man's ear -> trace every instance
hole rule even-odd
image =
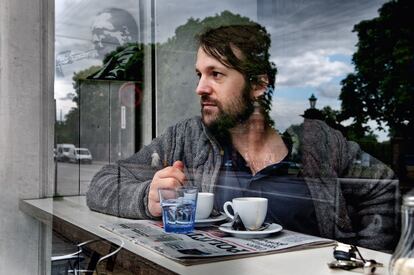
[[[268,76],[264,74],[265,75],[260,75],[259,74],[257,83],[252,86],[252,94],[253,98],[257,98],[263,95],[266,90],[269,83]]]

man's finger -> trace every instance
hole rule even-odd
[[[184,184],[186,177],[183,171],[182,171],[177,168],[173,167],[167,167],[157,172],[157,177],[160,179],[170,178],[174,178],[178,180],[181,184]]]
[[[160,200],[158,192],[158,188],[153,188],[155,189],[151,189],[148,195],[148,198],[150,201],[159,202]]]
[[[152,205],[152,207],[150,211],[150,212],[152,215],[158,217],[156,216],[161,216],[162,212],[162,209],[160,204],[159,203],[155,203],[157,204]]]
[[[181,161],[176,161],[173,163],[173,167],[178,169],[183,172],[184,172],[184,163]]]

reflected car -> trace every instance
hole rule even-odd
[[[84,163],[91,164],[92,162],[92,155],[88,149],[86,148],[71,148],[69,151],[68,155],[69,159],[69,162],[74,163]]]
[[[59,161],[64,162],[69,161],[69,152],[71,149],[75,149],[75,145],[71,144],[57,144],[56,153],[56,160]]]

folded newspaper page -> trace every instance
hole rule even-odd
[[[103,224],[101,227],[127,239],[137,244],[145,247],[183,264],[191,265],[192,264],[217,261],[263,254],[276,253],[286,251],[299,250],[316,247],[326,246],[334,244],[333,240],[326,239],[285,230],[271,235],[265,238],[255,239],[246,239],[236,238],[213,227],[204,228],[189,234],[180,234],[164,233],[161,221],[143,220],[133,222],[110,224]]]

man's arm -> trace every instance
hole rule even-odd
[[[398,239],[397,233],[399,232],[399,183],[395,176],[394,172],[382,162],[362,151],[357,144],[348,141],[348,147],[352,149],[348,152],[350,157],[347,168],[340,181],[343,194],[347,203],[347,207],[357,235],[356,237],[358,245],[380,250],[392,250]]]
[[[161,214],[158,193],[158,188],[172,188],[188,183],[184,171],[184,161],[186,166],[185,171],[191,176],[193,164],[193,159],[200,160],[195,154],[200,148],[198,143],[203,130],[200,117],[193,118],[184,120],[170,127],[160,136],[156,138],[147,146],[143,147],[140,151],[129,158],[103,167],[92,179],[87,195],[87,204],[93,210],[122,217],[139,219],[158,218]],[[205,143],[206,137],[200,142]]]
[[[152,180],[143,181],[139,181],[126,169],[122,165],[118,166],[116,164],[112,165],[105,165],[94,177],[87,193],[87,204],[90,209],[107,214],[130,218],[150,218],[146,213],[146,203],[145,205],[147,190],[151,181]],[[121,176],[118,180],[118,169]]]
[[[336,239],[344,242],[351,243],[374,249],[384,250],[392,248],[395,243],[395,235],[398,231],[399,219],[398,211],[399,203],[399,191],[398,183],[392,170],[378,160],[364,153],[358,144],[347,140],[340,132],[331,128],[324,122],[317,120],[305,120],[299,136],[303,142],[302,146],[303,172],[308,179],[316,179],[309,185],[317,212],[321,231],[323,236]]]
[[[346,220],[343,214],[348,213],[353,233],[348,235],[358,245],[369,248],[379,250],[392,250],[396,243],[396,233],[399,232],[399,183],[393,171],[386,165],[377,159],[363,151],[358,144],[352,141],[348,141],[339,131],[331,129],[329,140],[334,141],[338,149],[334,155],[330,156],[336,170],[338,177],[337,182],[341,194],[337,194],[337,205],[336,212],[337,220],[336,225]],[[340,235],[347,236],[347,229],[341,233],[339,228],[336,234]],[[341,202],[341,195],[345,199],[344,203]]]
[[[144,147],[137,153],[127,159],[119,161],[113,164],[105,165],[93,178],[90,184],[87,194],[87,204],[90,209],[104,213],[129,218],[141,219],[156,218],[148,211],[148,196],[151,184],[157,171],[161,170],[169,161],[171,149],[171,145],[174,141],[174,131],[170,127],[164,134],[152,141],[150,145]],[[158,160],[154,164],[154,152],[159,156]]]

